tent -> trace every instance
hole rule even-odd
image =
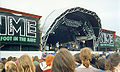
[[[72,41],[80,41],[84,40],[88,43],[86,44],[88,47],[92,47],[94,48],[99,44],[97,44],[99,40],[99,36],[101,32],[101,21],[100,19],[95,12],[79,7],[77,7],[73,8],[61,9],[55,10],[48,15],[46,19],[42,28],[43,28],[42,31],[42,46],[44,50],[44,47],[48,44],[55,44],[58,40],[60,43],[64,43]],[[92,42],[92,46],[90,46],[91,44]]]

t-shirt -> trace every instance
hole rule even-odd
[[[99,72],[99,70],[91,66],[91,64],[87,69],[82,63],[79,67],[75,68],[75,72]]]
[[[56,43],[56,47],[59,48],[59,43]]]

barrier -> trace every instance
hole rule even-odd
[[[39,56],[37,57],[41,58],[43,52],[39,51],[0,51],[0,58],[8,58],[9,56],[16,57],[18,58],[24,54],[28,54],[30,56]],[[70,51],[72,55],[77,54],[75,53],[80,53],[80,51]],[[91,53],[94,53],[92,54],[98,53],[99,54],[103,54],[103,51],[95,51]],[[53,54],[55,52],[53,51],[46,51],[50,54]],[[112,53],[114,52],[109,52]]]

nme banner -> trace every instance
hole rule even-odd
[[[102,32],[100,36],[100,43],[99,44],[100,48],[114,48],[115,42],[115,32],[102,29]]]
[[[40,33],[39,26],[38,22],[40,18],[38,18],[27,16],[22,16],[24,15],[18,16],[12,13],[0,11],[0,43],[5,44],[17,44],[32,45],[39,45],[40,43]]]

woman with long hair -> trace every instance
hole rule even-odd
[[[19,72],[35,72],[35,67],[32,61],[32,58],[25,54],[26,55],[22,55],[18,60],[18,68]]]
[[[90,48],[86,47],[82,49],[81,48],[80,54],[80,58],[82,62],[82,63],[77,69],[76,67],[76,72],[99,72],[98,69],[95,68],[90,65],[91,54],[92,50]]]
[[[5,68],[6,72],[18,72],[18,69],[15,63],[16,62],[10,61],[9,61],[5,64]]]
[[[61,48],[57,54],[56,54],[52,64],[52,72],[74,72],[75,70],[75,63],[74,58],[70,52],[66,49],[65,48]]]
[[[109,70],[113,72],[120,72],[120,54],[118,53],[113,53],[113,54],[109,56],[107,60],[105,65],[105,69],[109,71]]]

